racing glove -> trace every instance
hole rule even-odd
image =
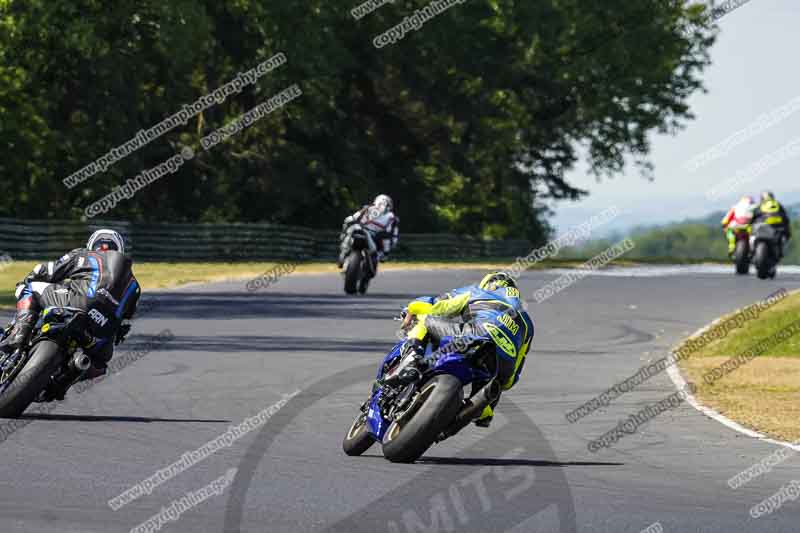
[[[124,341],[131,329],[131,324],[128,322],[124,322],[118,326],[115,336],[115,346],[119,345]]]
[[[344,232],[351,226],[355,223],[355,219],[351,216],[349,216],[344,219],[342,226],[342,232]]]
[[[15,287],[15,297],[18,301],[19,300],[23,292],[29,283],[29,281],[27,277],[22,281],[17,283]]]
[[[416,339],[408,339],[405,344],[403,348],[403,354],[413,353],[415,358],[420,361],[424,359],[425,349],[425,344],[423,341]]]

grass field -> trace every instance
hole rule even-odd
[[[144,291],[162,288],[175,287],[192,283],[231,280],[245,280],[257,277],[274,267],[279,263],[270,262],[213,263],[189,262],[174,263],[152,262],[143,262],[134,264],[134,271]],[[513,264],[513,258],[499,258],[470,261],[451,261],[387,262],[381,265],[381,270],[389,270],[415,268],[466,268],[487,269],[506,268]],[[28,274],[37,260],[12,262],[0,268],[0,309],[13,306],[15,302],[13,293],[16,283]],[[317,273],[334,272],[338,270],[333,262],[311,262],[297,265],[295,273]],[[572,266],[578,262],[571,261],[548,261],[547,266]]]
[[[760,340],[770,338],[796,320],[800,319],[800,293],[793,293],[788,297],[724,338],[713,342],[680,363],[685,378],[697,387],[696,395],[702,403],[749,428],[783,440],[795,441],[800,438],[800,334],[795,335],[711,384],[705,383],[703,376],[729,359],[743,353]]]
[[[183,262],[175,263],[153,262],[135,263],[134,271],[144,290],[175,287],[191,283],[251,279],[264,273],[278,264],[273,262],[243,262],[239,263]],[[514,258],[493,258],[491,259],[439,261],[389,261],[381,265],[382,270],[418,268],[471,268],[485,270],[510,268],[514,263]],[[15,303],[13,295],[15,284],[25,276],[38,261],[31,260],[13,262],[0,266],[0,309],[11,307]],[[530,269],[565,268],[576,268],[589,259],[563,259],[555,258],[536,263]],[[298,265],[296,269],[298,273],[314,273],[337,272],[336,264],[329,262],[310,262]],[[632,266],[652,264],[675,264],[669,260],[635,261],[621,259],[613,262],[614,266]]]

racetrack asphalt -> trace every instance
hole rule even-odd
[[[774,282],[738,278],[723,268],[619,270],[586,278],[541,304],[533,303],[532,292],[559,275],[553,271],[525,272],[519,285],[536,325],[535,341],[520,384],[503,397],[491,429],[467,428],[458,436],[432,448],[416,465],[398,465],[382,459],[378,444],[356,459],[342,453],[341,440],[367,393],[381,358],[395,342],[397,323],[391,320],[412,297],[435,294],[479,280],[484,272],[428,270],[381,272],[365,298],[344,296],[340,276],[293,274],[264,290],[249,293],[241,281],[143,293],[158,304],[135,322],[133,335],[117,351],[117,358],[168,328],[174,335],[108,378],[37,415],[25,415],[24,426],[8,434],[0,422],[0,475],[0,533],[106,533],[131,531],[190,491],[197,491],[234,468],[233,481],[220,493],[160,525],[164,532],[392,532],[422,531],[639,533],[657,522],[664,532],[795,532],[800,530],[800,502],[788,501],[771,515],[753,519],[749,509],[800,475],[800,458],[791,458],[770,472],[733,491],[726,481],[774,451],[775,446],[740,435],[684,404],[657,417],[611,447],[592,454],[586,446],[633,413],[676,392],[666,373],[659,374],[600,410],[572,424],[564,415],[636,371],[646,362],[663,356],[680,340],[721,315],[762,298],[780,288],[799,289],[800,273],[785,269]],[[107,501],[247,419],[273,406],[267,422],[115,512]]]

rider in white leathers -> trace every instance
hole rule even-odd
[[[349,234],[355,224],[359,224],[368,233],[370,251],[377,256],[376,264],[385,258],[396,245],[399,239],[399,218],[394,214],[392,198],[382,193],[376,197],[372,205],[366,205],[344,220],[340,242],[340,252],[337,264],[341,268],[350,250],[347,245]]]

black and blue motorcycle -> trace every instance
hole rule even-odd
[[[381,443],[384,457],[392,462],[409,463],[419,459],[432,445],[456,434],[479,416],[500,395],[500,385],[496,379],[498,365],[495,344],[489,335],[458,338],[457,343],[450,337],[444,337],[438,346],[427,345],[424,358],[425,364],[420,368],[420,356],[409,350],[404,350],[405,340],[397,343],[383,360],[369,399],[361,406],[360,411],[343,440],[343,450],[349,456],[363,455],[376,441]],[[468,385],[473,389],[467,396],[463,390]]]
[[[375,248],[370,235],[360,224],[352,224],[345,232],[341,246],[349,251],[345,257],[342,272],[344,276],[344,289],[346,294],[365,294],[371,280],[377,274],[377,257],[371,250]]]
[[[54,396],[51,392],[70,385],[91,366],[91,358],[81,349],[90,345],[96,340],[88,333],[90,316],[85,310],[68,307],[54,307],[43,310],[27,345],[10,354],[0,354],[0,418],[17,418],[35,401],[46,401]],[[9,334],[11,325],[6,330],[0,331],[0,340]]]

